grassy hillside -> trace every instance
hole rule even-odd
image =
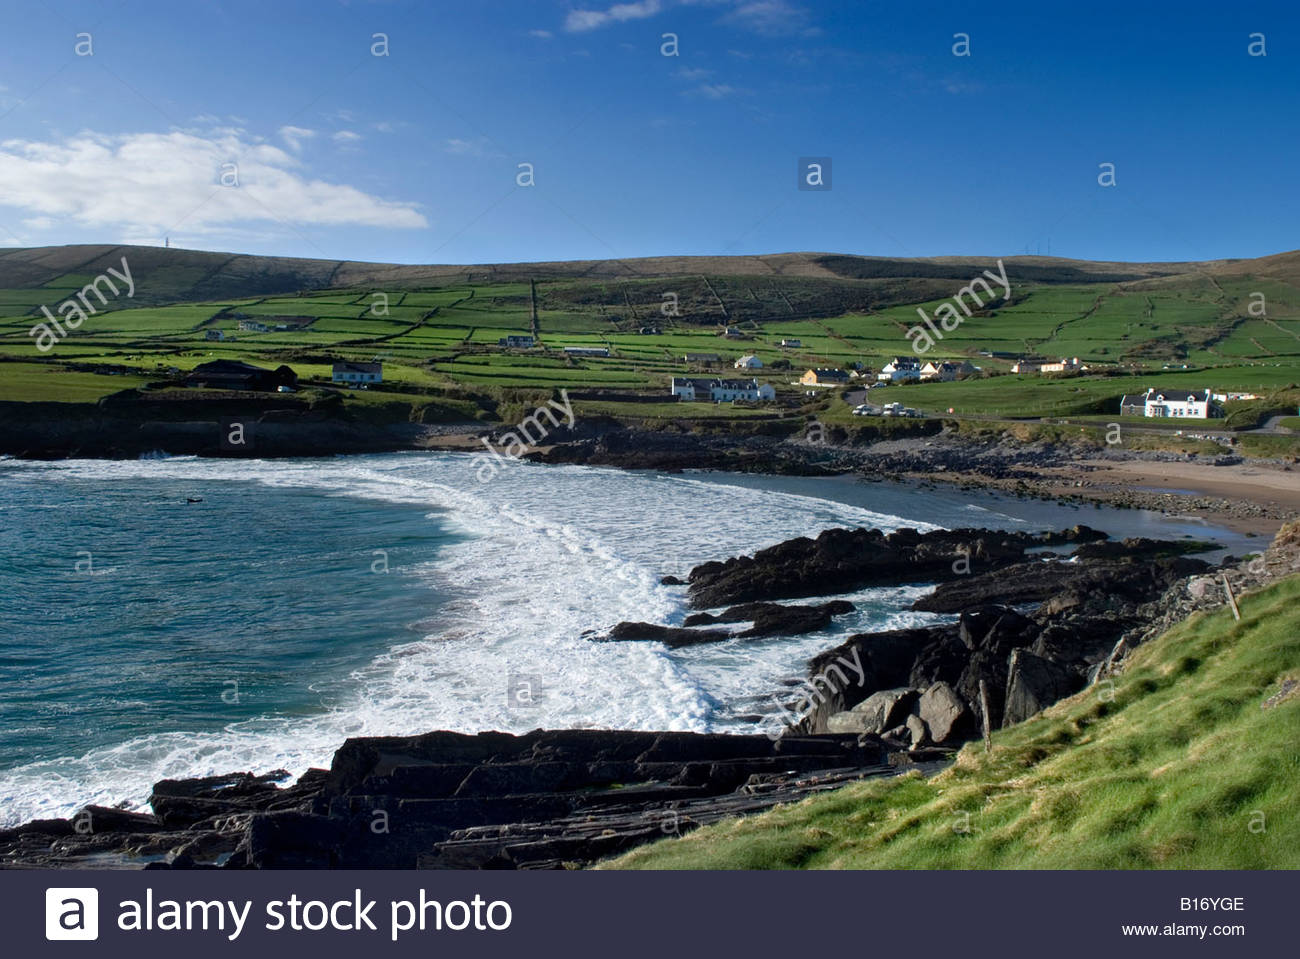
[[[965,746],[953,767],[928,780],[915,774],[851,787],[763,815],[719,825],[640,849],[608,865],[617,868],[1073,868],[1300,868],[1300,821],[1294,802],[1300,791],[1300,695],[1295,692],[1271,708],[1261,709],[1286,677],[1300,678],[1300,574],[1241,599],[1242,621],[1236,624],[1227,609],[1195,617],[1136,651],[1121,678],[1057,704],[1036,719],[994,734],[994,752],[986,756],[982,743]]]
[[[143,247],[83,246],[0,251],[0,399],[85,401],[220,357],[274,366],[284,362],[318,381],[335,360],[384,360],[386,388],[421,396],[462,388],[509,401],[511,391],[595,390],[609,403],[620,393],[665,393],[670,376],[699,372],[683,358],[688,354],[719,354],[724,373],[741,354],[756,354],[792,410],[806,399],[792,382],[807,366],[878,366],[911,348],[906,333],[918,320],[918,306],[929,313],[996,261],[983,257],[904,260],[808,253],[753,257],[707,257],[473,266],[412,266],[256,257]],[[1005,258],[1012,297],[994,300],[945,335],[928,358],[968,357],[988,374],[1006,373],[1016,355],[1080,356],[1093,370],[1084,377],[1003,376],[957,383],[915,384],[879,391],[875,399],[958,416],[1022,417],[1116,414],[1119,396],[1155,384],[1275,392],[1300,381],[1300,254],[1284,254],[1259,260],[1156,264],[1095,263],[1039,257]],[[131,266],[136,295],[116,298],[46,352],[30,334],[36,322],[125,255]],[[535,334],[539,346],[527,351],[500,348],[497,341],[510,334]],[[719,418],[706,404],[679,404],[677,418]],[[608,348],[609,358],[566,356],[566,345]],[[833,402],[808,405],[802,412],[849,414]],[[268,333],[239,329],[240,319],[268,322]],[[310,320],[278,331],[286,317]],[[1265,296],[1266,316],[1257,315],[1257,293]]]

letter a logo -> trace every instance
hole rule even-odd
[[[74,940],[89,941],[98,939],[98,892],[97,888],[56,887],[46,889],[45,927],[47,940],[58,941]]]

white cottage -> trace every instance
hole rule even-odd
[[[760,384],[754,379],[745,380],[735,379],[673,377],[670,388],[671,394],[686,402],[699,401],[728,402],[739,400],[746,401],[769,401],[775,399],[775,389],[769,384]]]
[[[1144,394],[1126,395],[1121,398],[1121,415],[1140,415],[1152,418],[1171,418],[1204,419],[1218,416],[1220,412],[1209,389],[1195,390],[1184,388],[1152,387]]]

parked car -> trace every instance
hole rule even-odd
[[[862,404],[853,409],[853,415],[864,416],[876,416],[880,415],[880,410],[867,404]]]

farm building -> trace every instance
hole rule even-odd
[[[707,366],[715,365],[721,362],[721,358],[718,354],[710,353],[691,353],[683,356],[683,362],[690,365]]]
[[[212,341],[224,341],[224,334],[221,330],[213,329],[209,329],[205,331],[205,340]]]
[[[239,390],[265,392],[273,392],[282,386],[294,387],[298,378],[291,368],[283,365],[272,371],[239,361],[229,360],[217,360],[197,365],[184,381],[187,386],[211,389]]]
[[[245,318],[238,321],[238,327],[240,331],[249,332],[258,332],[262,333],[269,332],[270,328],[266,323],[257,320]]]
[[[769,384],[760,384],[754,379],[747,380],[712,378],[693,378],[673,377],[669,391],[683,401],[710,400],[716,402],[725,402],[739,400],[757,401],[775,399],[775,389]]]
[[[317,318],[313,316],[293,315],[277,315],[266,317],[267,325],[277,331],[281,331],[305,329],[315,322]]]
[[[780,346],[784,348],[801,348],[802,346],[801,340],[797,339],[787,338],[780,341]]]
[[[1189,390],[1185,388],[1166,388],[1152,387],[1144,394],[1122,396],[1120,404],[1120,415],[1138,415],[1154,418],[1170,417],[1200,419],[1212,418],[1222,415],[1209,390]]]
[[[754,370],[763,368],[763,363],[757,356],[750,354],[741,357],[735,361],[734,368],[739,369]]]
[[[374,362],[339,362],[332,365],[332,382],[339,384],[346,384],[350,385],[376,383],[382,382],[382,363]]]
[[[567,346],[562,349],[565,354],[572,356],[608,357],[610,354],[608,348]]]
[[[1011,372],[1016,374],[1029,373],[1047,373],[1076,372],[1085,368],[1077,356],[1072,358],[1064,358],[1054,361],[1043,358],[1021,358],[1011,367]]]
[[[800,380],[800,384],[808,386],[842,386],[849,382],[849,375],[844,371],[837,369],[808,369]]]
[[[1211,398],[1215,401],[1221,403],[1236,401],[1248,401],[1261,399],[1260,395],[1255,393],[1234,391],[1235,392],[1214,393]]]
[[[502,347],[512,348],[529,349],[533,348],[535,344],[534,337],[526,335],[509,335],[498,340],[498,345]]]

